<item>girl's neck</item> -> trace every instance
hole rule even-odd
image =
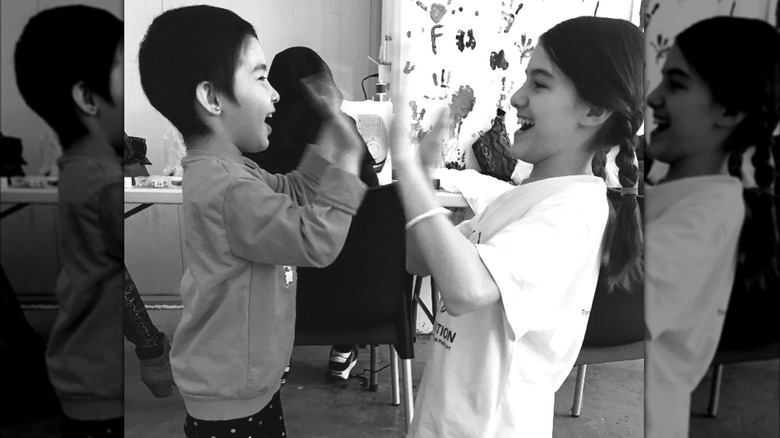
[[[728,155],[725,151],[717,153],[710,151],[707,153],[688,156],[669,165],[669,169],[666,176],[662,179],[661,183],[687,178],[712,175],[728,175]]]
[[[593,175],[592,168],[592,161],[594,153],[590,152],[584,156],[580,154],[569,154],[550,157],[540,162],[533,165],[533,168],[528,178],[523,181],[524,184],[549,178],[565,176],[580,175]]]

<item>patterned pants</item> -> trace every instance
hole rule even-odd
[[[64,415],[61,417],[60,429],[60,433],[63,438],[110,438],[114,437],[118,438],[124,436],[124,418],[122,417],[108,420],[88,421],[73,420]]]
[[[149,359],[159,357],[163,354],[164,349],[163,344],[165,334],[159,331],[151,320],[148,314],[139,292],[125,265],[124,272],[124,333],[126,338],[136,346],[135,352],[139,359]]]
[[[196,419],[187,414],[184,426],[184,431],[187,438],[273,438],[286,437],[286,433],[279,391],[277,392],[266,406],[257,413],[247,417],[222,421],[208,421]]]

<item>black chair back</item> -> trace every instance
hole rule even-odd
[[[402,342],[407,348],[396,347],[401,357],[410,357],[411,341],[414,329],[411,325],[412,301],[412,277],[405,269],[405,217],[395,183],[369,189],[363,202],[352,222],[342,251],[333,264],[325,268],[298,268],[298,277],[296,330],[317,331],[335,330],[340,331],[365,329],[368,334],[372,329],[390,323],[397,331],[398,338],[410,342]]]
[[[611,291],[607,290],[606,282],[600,277],[594,297],[583,346],[588,347],[609,347],[628,344],[644,340],[645,333],[644,314],[644,285],[643,280],[632,285],[628,291],[617,288]],[[608,198],[613,207],[617,206],[621,199],[619,190],[608,190]],[[640,214],[643,224],[644,212],[644,196],[638,196],[637,200],[640,208]]]

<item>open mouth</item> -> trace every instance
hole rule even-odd
[[[654,116],[653,119],[655,125],[655,129],[654,132],[662,132],[669,128],[671,124],[670,120],[666,118],[657,116]]]
[[[520,116],[518,116],[518,120],[519,130],[523,132],[524,132],[530,129],[535,126],[535,122],[531,119]]]

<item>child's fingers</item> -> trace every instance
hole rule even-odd
[[[409,124],[404,114],[399,111],[394,115],[390,124],[390,153],[394,160],[410,160],[413,156],[413,150],[412,145],[409,140]]]
[[[419,154],[422,162],[425,167],[432,167],[436,158],[441,151],[443,134],[446,130],[450,117],[448,108],[435,110],[434,122],[430,130],[420,144]]]
[[[329,118],[339,113],[341,104],[341,94],[332,82],[323,73],[311,75],[301,79],[301,88],[305,97],[323,117]]]

